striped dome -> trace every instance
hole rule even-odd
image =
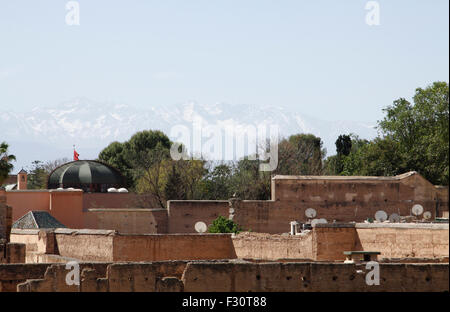
[[[113,187],[119,188],[124,186],[124,181],[123,177],[118,170],[102,162],[90,160],[80,160],[67,163],[53,170],[48,179],[48,189],[67,188],[80,188],[85,191],[96,192],[106,192],[108,188]]]

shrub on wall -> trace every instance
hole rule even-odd
[[[209,233],[233,233],[237,234],[238,233],[242,230],[239,226],[239,225],[232,221],[222,216],[220,216],[216,219],[215,219],[209,227],[208,230]]]

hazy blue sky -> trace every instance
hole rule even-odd
[[[368,26],[365,22],[367,1],[233,0],[191,0],[121,1],[80,0],[80,26],[68,26],[65,21],[67,1],[38,1],[0,0],[0,110],[24,111],[36,106],[51,106],[81,96],[97,101],[112,101],[138,106],[178,104],[193,100],[201,104],[218,103],[281,105],[296,111],[327,120],[341,119],[372,121],[382,118],[381,109],[399,97],[411,97],[415,88],[439,80],[449,81],[449,0],[415,1],[380,1],[380,26]]]

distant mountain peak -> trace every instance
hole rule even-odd
[[[84,97],[79,97],[52,107],[36,107],[28,112],[17,113],[9,112],[0,112],[0,130],[2,134],[2,140],[7,141],[17,157],[21,166],[27,165],[36,159],[43,160],[52,160],[58,158],[52,151],[52,146],[55,152],[63,147],[65,151],[75,144],[80,148],[92,151],[91,159],[97,157],[99,151],[113,141],[124,141],[138,131],[149,129],[158,129],[169,135],[173,126],[178,125],[183,125],[190,128],[194,120],[201,120],[203,125],[233,126],[237,129],[242,129],[246,126],[271,125],[275,124],[279,126],[280,134],[284,136],[300,133],[311,133],[322,138],[329,154],[334,154],[335,149],[334,142],[339,134],[357,133],[361,138],[371,139],[376,136],[375,124],[349,121],[324,121],[296,112],[292,112],[282,106],[268,105],[263,106],[235,104],[220,102],[209,104],[187,101],[183,104],[166,107],[149,106],[144,109],[138,109],[130,105],[117,102],[97,102]],[[28,146],[24,142],[33,142],[33,144],[45,144],[45,148],[33,151],[33,156],[29,156]],[[23,163],[21,159],[27,159],[27,163]]]

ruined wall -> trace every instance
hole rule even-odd
[[[113,261],[113,241],[115,233],[114,231],[97,230],[81,230],[59,229],[54,231],[55,235],[55,240],[58,250],[60,256],[79,259],[85,261]]]
[[[232,238],[234,248],[238,258],[247,259],[260,259],[269,260],[292,259],[313,259],[316,257],[313,253],[313,231],[305,234],[291,236],[273,235],[262,233],[242,233],[237,235]]]
[[[116,235],[114,238],[114,261],[150,261],[173,260],[195,260],[200,259],[204,260],[215,259],[231,259],[236,258],[230,234],[210,234],[206,235],[196,234],[174,234],[170,235]]]
[[[48,231],[35,229],[13,229],[11,233],[10,238],[11,242],[20,243],[26,244],[27,248],[27,253],[31,252],[42,253],[55,253],[54,242],[54,235],[52,231]]]
[[[211,234],[205,235],[197,234],[151,235],[120,235],[114,231],[98,230],[82,230],[58,229],[54,231],[55,241],[55,253],[63,257],[78,259],[84,261],[144,261],[214,259],[229,259],[236,258],[230,234]],[[18,234],[13,239],[18,239]]]
[[[4,190],[0,190],[0,263],[25,263],[25,252],[26,245],[14,242],[10,242],[10,235],[12,223],[12,207],[6,205],[6,195]]]
[[[341,261],[345,259],[343,251],[376,251],[381,252],[379,259],[388,258],[433,259],[448,258],[449,254],[448,224],[375,224],[359,223],[355,224],[318,224],[311,232],[293,236],[287,235],[272,235],[261,233],[242,233],[237,235],[223,234],[166,234],[144,235],[120,235],[114,231],[57,229],[53,232],[41,230],[13,230],[10,242],[27,244],[27,262],[51,261],[49,257],[39,256],[53,254],[68,258],[74,258],[86,261],[160,261],[164,260],[229,259],[238,258],[272,260],[295,259],[310,259],[318,261]]]
[[[84,228],[93,229],[106,229],[115,230],[121,233],[136,234],[167,233],[168,228],[167,213],[167,209],[145,209],[141,208],[135,209],[125,209],[113,208],[111,209],[89,209],[84,215]]]
[[[4,243],[9,242],[9,235],[11,230],[12,222],[12,208],[6,204],[6,195],[5,191],[0,189],[0,244]]]
[[[437,211],[437,217],[445,217],[445,215],[448,219],[449,207],[449,190],[448,186],[435,186],[437,201],[436,209]]]
[[[315,260],[326,260],[330,261],[337,260],[344,260],[345,258],[343,251],[354,251],[356,247],[357,235],[353,224],[341,224],[337,225],[329,224],[319,224],[314,228],[313,245],[313,252],[315,256]]]
[[[401,291],[414,292],[438,292],[449,291],[449,264],[380,264],[380,285],[368,286],[365,281],[365,265],[336,263],[258,263],[204,262],[190,262],[186,264],[166,266],[170,270],[160,270],[161,263],[143,263],[109,264],[104,273],[104,264],[82,264],[80,285],[68,286],[65,282],[65,277],[67,273],[65,266],[56,264],[46,267],[45,275],[39,279],[30,280],[17,285],[17,291],[73,291],[77,292],[90,291],[139,292],[170,291],[203,292],[272,292],[316,292],[320,291],[339,292],[377,292],[386,291],[397,292]],[[182,277],[178,276],[181,268],[183,270]]]
[[[12,264],[4,265],[0,264],[0,292],[15,292],[17,289],[17,285],[24,282],[28,279],[36,279],[43,278],[44,274],[49,264],[21,264]]]
[[[192,200],[186,201],[170,200],[168,203],[168,233],[196,233],[194,226],[196,222],[201,221],[209,225],[219,216],[229,217],[229,201],[208,201]]]
[[[291,210],[290,217],[302,221],[307,221],[304,213],[307,208],[314,208],[317,212],[317,218],[324,218],[331,222],[335,220],[339,222],[363,221],[368,218],[373,218],[377,210],[384,210],[388,215],[395,213],[405,216],[410,214],[410,210],[414,204],[421,204],[425,211],[430,211],[434,218],[436,210],[436,188],[416,173],[402,178],[361,177],[363,178],[350,177],[341,179],[313,178],[294,178],[283,177],[275,178],[275,199],[277,208],[283,211],[287,208]]]
[[[413,226],[405,224],[390,224],[386,225],[370,224],[357,224],[356,229],[357,239],[356,250],[372,250],[382,252],[381,257],[390,258],[428,258],[449,257],[449,228],[448,224],[414,224]]]
[[[411,216],[411,209],[414,204],[421,204],[425,211],[431,212],[432,217],[441,216],[448,210],[448,188],[434,186],[418,174],[413,172],[394,177],[317,177],[275,176],[272,180],[272,200],[264,201],[247,200],[243,201],[237,200],[233,201],[234,216],[233,221],[237,222],[243,229],[255,232],[278,234],[289,232],[289,222],[295,220],[303,222],[307,221],[305,214],[306,209],[313,208],[318,212],[316,218],[324,218],[329,222],[361,222],[369,218],[373,219],[377,210],[384,210],[388,215],[395,213],[404,216]],[[194,233],[194,225],[198,220],[210,224],[218,215],[229,216],[229,209],[227,201],[169,201],[169,233]]]

